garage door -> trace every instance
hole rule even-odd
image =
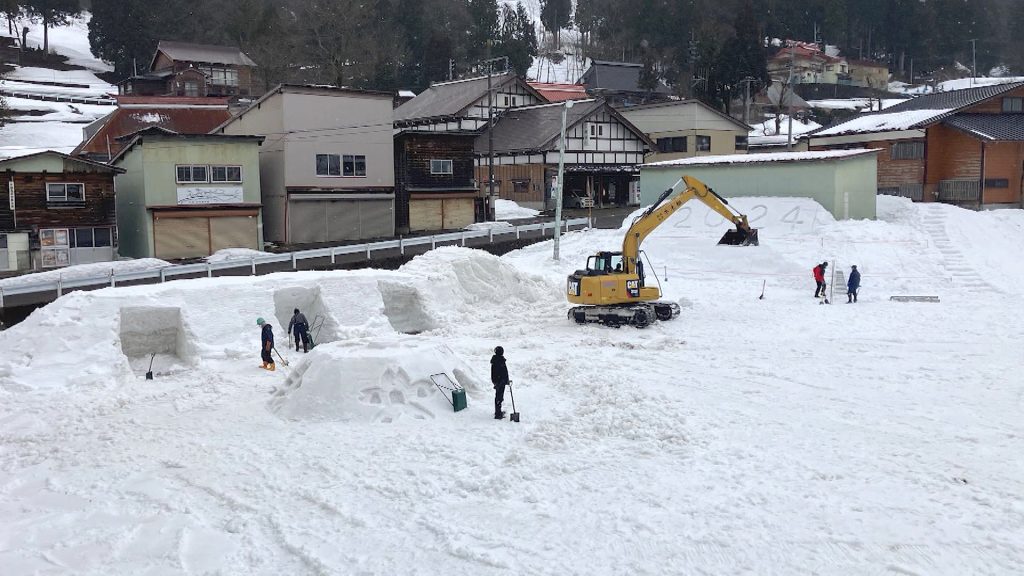
[[[411,231],[436,230],[441,230],[443,223],[443,200],[410,200],[409,215],[409,225]]]
[[[459,198],[457,199],[447,199],[443,200],[443,229],[455,230],[464,228],[474,222],[474,198]]]
[[[394,236],[393,198],[387,197],[383,199],[365,199],[349,200],[293,198],[289,205],[289,242],[295,244],[320,243]]]
[[[259,250],[257,220],[256,216],[234,216],[232,217],[219,217],[210,219],[211,247],[212,251],[228,248],[247,248],[255,250]]]
[[[176,259],[200,257],[209,255],[210,244],[209,219],[204,217],[189,217],[185,218],[157,218],[154,223],[155,247],[155,257],[162,259]]]

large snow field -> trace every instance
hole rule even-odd
[[[618,249],[622,231],[594,230],[563,236],[557,263],[547,241],[499,258],[474,250],[446,247],[415,259],[398,271],[303,272],[252,278],[218,278],[69,294],[0,335],[0,565],[11,574],[593,574],[793,573],[1010,574],[1024,562],[1024,442],[1019,310],[1024,299],[1022,211],[976,213],[880,196],[878,221],[837,221],[807,199],[732,199],[760,230],[761,247],[715,246],[724,227],[703,207],[688,205],[643,243],[668,297],[684,305],[680,318],[641,330],[578,326],[565,319],[564,277],[598,249]],[[864,273],[860,304],[823,306],[812,299],[811,267],[826,258]],[[496,344],[505,346],[521,424],[492,420],[487,359]],[[320,346],[306,356],[289,351],[281,328],[297,305],[311,318],[324,316]],[[259,369],[257,315],[270,320],[290,365],[270,374]],[[442,371],[467,388],[470,409],[455,414],[428,378]],[[939,295],[939,304],[890,303],[893,294]],[[157,353],[153,381],[143,379],[151,352]]]
[[[48,32],[49,48],[51,52],[69,56],[68,64],[81,66],[90,70],[104,72],[112,70],[112,66],[96,58],[91,52],[88,37],[88,25],[92,14],[84,11],[81,16],[72,19],[70,25],[53,27]],[[43,37],[44,31],[41,24],[37,23],[31,26],[27,38],[29,47],[39,48],[43,47]]]

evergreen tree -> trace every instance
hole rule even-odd
[[[518,75],[525,76],[537,54],[537,42],[534,22],[530,17],[521,1],[519,1],[514,9],[508,4],[504,4],[502,9],[500,40],[494,55],[508,57],[510,66]]]
[[[43,24],[44,36],[43,50],[48,53],[49,49],[48,39],[49,29],[54,26],[60,26],[68,24],[73,17],[81,13],[79,0],[31,0],[21,3],[28,15],[34,18],[38,18]]]
[[[720,54],[721,81],[725,92],[732,96],[739,94],[746,96],[745,82],[750,82],[749,94],[755,94],[769,84],[769,77],[766,64],[766,52],[755,14],[752,0],[744,0],[740,10],[737,14],[733,34],[725,43]]]
[[[569,26],[571,22],[572,12],[572,0],[541,0],[541,11],[540,18],[545,29],[552,33],[555,39],[556,48],[560,47],[560,30]]]

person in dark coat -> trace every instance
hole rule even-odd
[[[263,318],[257,318],[257,325],[261,327],[261,353],[262,363],[261,368],[270,371],[274,371],[276,367],[272,354],[274,347],[274,338],[271,324],[265,322]]]
[[[503,348],[499,346],[494,349],[494,354],[491,359],[491,378],[495,391],[495,397],[494,404],[495,410],[494,419],[503,419],[506,413],[501,410],[503,400],[504,392],[509,380],[505,357],[503,355]]]
[[[815,267],[813,270],[813,274],[817,285],[814,297],[817,298],[821,295],[823,297],[827,295],[826,290],[825,275],[828,264],[827,262],[823,262]]]
[[[295,341],[295,351],[299,352],[300,342],[304,353],[308,353],[309,341],[309,336],[308,332],[309,326],[306,317],[302,314],[298,308],[295,308],[293,315],[288,326],[288,333],[294,335]]]
[[[860,284],[860,273],[858,270],[856,265],[853,264],[848,281],[848,303],[857,303],[857,295]]]

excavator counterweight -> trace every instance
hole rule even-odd
[[[611,326],[631,325],[640,328],[648,326],[657,320],[670,320],[679,316],[680,308],[675,302],[659,301],[662,292],[658,286],[647,286],[639,246],[648,235],[688,201],[696,198],[731,222],[736,227],[724,234],[718,245],[759,246],[758,231],[750,227],[746,216],[732,210],[727,201],[696,178],[684,175],[673,187],[667,190],[646,210],[634,219],[624,238],[621,252],[600,252],[588,259],[587,267],[570,275],[567,281],[567,295],[569,302],[580,305],[569,309],[568,318],[578,323],[599,323]]]

